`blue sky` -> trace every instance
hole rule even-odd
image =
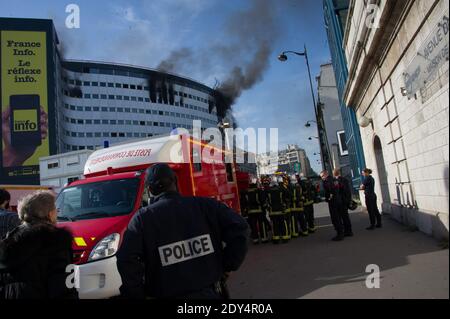
[[[224,30],[224,26],[233,14],[250,6],[250,0],[139,0],[129,1],[113,0],[79,1],[44,0],[36,1],[15,0],[13,6],[10,1],[0,0],[0,15],[4,17],[49,18],[54,20],[57,32],[65,47],[65,58],[85,59],[133,64],[148,67],[155,67],[173,51],[182,48],[188,48],[194,51],[207,51],[212,43],[226,44],[235,41]],[[317,162],[318,156],[312,155],[319,151],[317,140],[309,141],[308,137],[317,135],[316,127],[305,128],[306,121],[315,119],[306,66],[303,57],[290,56],[288,62],[282,63],[277,60],[278,54],[284,50],[302,50],[305,43],[308,48],[313,77],[318,75],[321,64],[330,62],[330,58],[322,11],[322,0],[270,0],[273,6],[275,24],[278,29],[275,39],[271,45],[273,50],[268,67],[262,80],[250,89],[244,92],[233,107],[234,113],[240,127],[270,128],[275,127],[279,129],[280,148],[290,144],[297,144],[307,151],[314,169],[320,172],[320,166]],[[201,68],[202,61],[192,61],[183,69],[176,73],[189,77],[212,87],[216,80],[224,81],[227,73],[227,63],[215,59],[213,65]],[[64,25],[67,14],[64,8],[71,3],[78,4],[81,12],[81,29],[67,29]],[[242,56],[237,56],[237,64]]]

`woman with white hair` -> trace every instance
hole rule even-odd
[[[0,242],[0,299],[32,299],[77,298],[76,290],[66,287],[66,279],[69,275],[66,271],[66,267],[72,263],[72,235],[64,229],[56,227],[57,215],[54,194],[48,191],[39,191],[24,197],[19,201],[18,210],[21,225],[8,234],[6,238]]]

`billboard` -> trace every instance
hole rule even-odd
[[[1,124],[0,184],[39,184],[39,158],[52,155],[49,137],[52,129],[49,125],[49,113],[53,114],[54,97],[49,95],[53,94],[49,87],[52,83],[48,80],[53,76],[48,64],[53,62],[49,50],[53,47],[49,41],[49,31],[7,30],[0,28],[0,44],[1,78],[0,84]]]

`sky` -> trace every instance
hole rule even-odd
[[[319,153],[318,141],[314,137],[311,142],[308,137],[317,135],[317,127],[306,128],[304,123],[315,118],[306,65],[303,57],[293,55],[284,63],[278,61],[277,56],[284,50],[302,51],[306,44],[312,72],[315,95],[317,91],[316,77],[319,73],[321,64],[331,62],[323,16],[322,1],[318,0],[136,0],[129,1],[115,0],[74,0],[70,1],[52,0],[15,0],[13,6],[10,1],[0,0],[0,16],[7,17],[53,19],[57,33],[63,45],[64,58],[124,63],[155,68],[174,51],[186,48],[195,54],[173,72],[213,87],[218,80],[220,84],[227,79],[232,66],[244,66],[252,61],[254,49],[251,45],[260,38],[269,39],[270,52],[267,65],[255,84],[242,92],[233,106],[233,113],[240,128],[278,128],[280,150],[290,144],[297,144],[306,150],[315,171],[321,171],[320,156],[313,153]],[[249,9],[254,1],[268,2],[271,22],[259,21],[258,16],[251,18],[263,34],[247,37],[252,31],[252,21],[236,18],[236,14]],[[80,29],[65,28],[66,6],[73,3],[80,7]],[[217,48],[228,48],[227,55]]]

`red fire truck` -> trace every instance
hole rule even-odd
[[[132,216],[142,207],[147,205],[149,197],[144,184],[146,168],[156,163],[168,163],[176,173],[180,192],[186,196],[199,196],[215,198],[233,208],[236,212],[240,212],[238,191],[234,164],[226,164],[224,160],[224,151],[213,146],[193,139],[185,135],[174,135],[114,146],[96,151],[87,160],[84,171],[85,179],[73,182],[62,190],[57,199],[59,226],[68,228],[74,236],[73,245],[76,266],[80,276],[79,298],[106,298],[118,295],[121,279],[117,270],[115,254],[120,246],[123,235]],[[207,157],[199,159],[200,154]]]

